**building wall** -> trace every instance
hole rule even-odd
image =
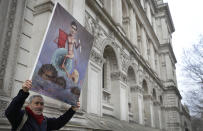
[[[176,59],[173,52],[171,44],[171,35],[174,31],[173,21],[172,21],[168,7],[162,0],[97,0],[93,1],[89,0],[63,0],[59,1],[55,0],[9,0],[7,1],[0,1],[0,11],[2,24],[0,26],[0,31],[3,32],[0,36],[1,65],[0,72],[0,87],[1,93],[0,98],[1,106],[0,107],[1,119],[5,121],[1,123],[2,129],[9,128],[9,124],[5,119],[4,112],[5,108],[21,87],[22,83],[30,77],[34,65],[41,46],[42,41],[55,3],[58,2],[78,20],[94,37],[94,41],[87,70],[85,84],[80,98],[81,104],[81,108],[79,117],[74,117],[71,121],[77,125],[88,125],[85,121],[85,114],[92,115],[102,119],[108,115],[121,121],[125,121],[132,125],[137,124],[143,128],[147,127],[150,129],[177,131],[184,131],[184,125],[182,122],[187,112],[182,113],[181,107],[179,104],[181,97],[177,88],[177,84],[175,74],[175,67]],[[53,99],[45,97],[46,105],[45,114],[49,116],[55,116],[63,111],[68,105]],[[66,130],[79,128],[78,127],[69,125]],[[93,128],[88,129],[82,126],[79,130],[93,130]],[[187,125],[190,124],[190,118],[187,117]],[[191,126],[188,126],[189,130],[191,130]]]

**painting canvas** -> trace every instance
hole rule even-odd
[[[55,6],[53,13],[43,40],[42,46],[41,46],[32,76],[32,84],[33,86],[31,90],[64,102],[72,105],[76,105],[77,101],[78,101],[83,84],[90,54],[92,46],[93,40],[93,36],[75,19],[58,3]]]

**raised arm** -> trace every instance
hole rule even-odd
[[[64,126],[67,122],[70,122],[68,121],[72,118],[76,111],[80,106],[80,102],[77,102],[77,106],[73,106],[67,111],[62,115],[60,117],[56,118],[47,118],[47,130],[57,130]]]
[[[5,114],[8,119],[10,122],[15,128],[16,125],[14,124],[18,124],[18,120],[20,123],[20,119],[22,119],[23,113],[21,109],[26,99],[29,95],[29,90],[32,86],[32,82],[29,80],[28,80],[23,83],[22,88],[19,92],[16,97],[13,98],[13,99],[5,111]]]

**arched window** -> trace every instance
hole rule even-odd
[[[160,102],[162,106],[163,104],[163,99],[161,95],[160,97]]]
[[[144,90],[144,94],[148,94],[148,89],[146,80],[143,80],[142,87]]]
[[[117,62],[116,56],[114,51],[112,47],[110,46],[106,46],[104,50],[103,57],[105,60],[104,64],[103,65],[102,77],[103,79],[102,84],[103,82],[103,102],[107,103],[111,103],[111,77],[111,73],[116,71],[118,67]]]
[[[134,71],[132,67],[130,66],[128,69],[127,78],[128,84],[130,87],[134,85],[136,82],[135,72]]]
[[[137,38],[138,46],[137,44],[138,48],[138,49],[140,52],[141,54],[141,42],[142,44],[141,33],[140,24],[138,23],[136,23],[136,28],[137,34]]]
[[[156,100],[156,91],[153,87],[153,99]]]

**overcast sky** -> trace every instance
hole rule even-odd
[[[181,61],[183,53],[183,49],[187,49],[191,47],[191,45],[198,42],[200,34],[203,34],[203,0],[164,0],[164,2],[169,4],[169,7],[173,21],[175,27],[175,31],[172,35],[172,43],[174,52],[177,60],[176,69],[178,83],[178,87],[184,100],[184,93],[189,90],[185,88],[182,84],[183,80],[181,69]]]

